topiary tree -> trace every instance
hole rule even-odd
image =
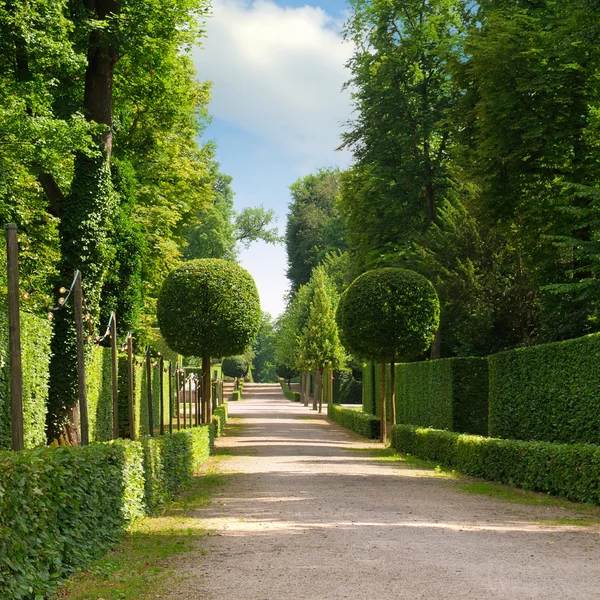
[[[241,355],[237,355],[224,358],[222,362],[222,372],[225,376],[232,377],[236,379],[242,378],[247,375],[249,366],[245,356]]]
[[[387,437],[385,394],[385,362],[391,363],[391,420],[395,425],[395,362],[409,360],[424,352],[432,343],[439,324],[439,299],[431,282],[416,272],[397,268],[385,268],[367,272],[356,279],[342,295],[336,313],[336,318],[342,343],[353,355],[381,362],[381,433],[383,442]]]
[[[294,369],[289,368],[288,366],[283,364],[276,365],[276,373],[278,377],[280,377],[286,381],[289,386],[291,383],[291,379],[298,376],[298,371]]]
[[[210,422],[211,396],[210,363],[211,357],[229,356],[241,353],[251,344],[259,329],[262,316],[257,288],[252,277],[246,270],[232,262],[220,259],[199,259],[184,263],[172,271],[165,280],[159,295],[157,307],[157,318],[162,335],[171,349],[185,356],[202,356],[204,418],[205,422]]]

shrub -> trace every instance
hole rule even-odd
[[[600,398],[598,394],[600,387],[600,333],[582,338],[505,352],[489,357],[490,381],[490,434],[497,437],[528,440],[541,440],[560,443],[600,443]]]
[[[206,459],[213,444],[213,426],[202,426],[159,437],[145,438],[138,442],[123,440],[80,447],[39,448],[20,452],[0,452],[0,586],[3,598],[33,599],[50,595],[60,581],[104,552],[115,542],[128,523],[160,508],[163,503],[184,487]]]
[[[276,368],[276,372],[277,376],[283,379],[289,383],[292,379],[298,376],[298,371],[287,366],[282,364],[278,364]]]
[[[228,407],[227,402],[218,406],[213,412],[212,419],[214,426],[214,433],[215,437],[220,437],[224,433],[224,429],[227,422],[228,416]]]
[[[444,429],[464,433],[488,435],[488,379],[487,358],[455,358],[441,360],[401,364],[397,366],[396,383],[396,396],[397,418],[399,423]]]
[[[343,371],[335,371],[334,376],[334,401],[339,404],[362,404],[362,382],[355,380],[351,371],[341,370]]]
[[[237,390],[233,390],[231,400],[234,401],[239,401],[241,398],[241,392],[238,388]]]
[[[280,378],[279,381],[281,388],[285,398],[291,401],[300,402],[301,396],[299,392],[292,391],[289,387],[287,383],[284,379]]]
[[[342,343],[345,348],[357,356],[379,361],[388,360],[407,360],[419,355],[431,345],[439,323],[439,299],[431,283],[418,273],[403,269],[385,268],[367,272],[356,279],[343,294],[340,300],[336,315]]]
[[[244,378],[248,373],[249,366],[245,356],[239,355],[224,358],[222,362],[222,372],[224,376],[235,378]]]
[[[26,449],[47,443],[45,429],[48,398],[48,387],[50,351],[50,344],[52,329],[48,320],[21,310],[21,331],[23,390],[24,440]],[[6,301],[1,301],[0,306],[0,448],[8,449],[12,447],[10,400],[8,340],[8,318]]]
[[[89,437],[90,441],[107,441],[112,439],[112,374],[111,349],[104,347],[94,347],[90,351],[86,365],[86,389],[88,405],[88,415]]]
[[[370,439],[377,439],[380,434],[380,419],[372,415],[361,412],[355,409],[344,408],[337,404],[328,404],[328,417],[340,425],[353,431]]]
[[[403,425],[393,427],[392,445],[399,452],[434,461],[447,468],[452,468],[469,475],[530,490],[550,493],[570,500],[600,504],[600,446],[588,444],[555,444],[547,442],[527,442],[480,437]]]

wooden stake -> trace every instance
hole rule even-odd
[[[148,413],[149,435],[154,436],[153,413],[152,383],[152,370],[150,350],[149,346],[147,346],[146,351],[146,364],[147,386],[147,395]]]
[[[392,426],[397,425],[396,408],[396,401],[395,378],[395,359],[392,359],[390,365],[390,418]]]
[[[380,411],[381,429],[381,442],[385,443],[387,440],[387,430],[386,397],[385,393],[386,371],[386,365],[385,361],[381,361],[381,370],[380,393],[380,399],[381,407]]]
[[[176,411],[177,429],[179,432],[181,428],[180,409],[180,380],[179,365],[178,360],[175,365],[175,405]]]
[[[11,414],[12,444],[12,449],[16,451],[24,450],[23,384],[22,379],[22,361],[21,356],[19,278],[17,226],[11,223],[6,226],[7,249],[8,306],[9,344],[10,376]]]
[[[164,361],[162,356],[160,356],[159,361],[159,398],[160,406],[159,404],[160,426],[160,435],[164,435],[165,431],[164,426],[164,376],[163,371],[164,365]]]
[[[133,342],[131,333],[129,333],[127,339],[128,367],[128,402],[129,424],[129,436],[131,440],[135,440],[136,436],[135,429],[134,404],[134,376],[133,353]]]
[[[204,417],[204,423],[210,423],[212,414],[211,411],[211,395],[212,389],[211,382],[210,361],[210,357],[203,357],[202,362],[203,391]]]
[[[187,428],[187,424],[186,397],[186,387],[185,370],[183,373],[183,424],[183,428],[186,429]]]
[[[172,434],[173,432],[173,373],[172,362],[173,361],[169,360],[168,367],[169,389],[169,433]]]
[[[80,271],[76,271],[75,275],[74,290],[74,316],[76,329],[77,345],[78,394],[80,418],[81,445],[89,445],[88,411],[86,385],[85,358],[85,346],[83,324],[83,296],[81,275]]]
[[[110,339],[111,337],[111,361],[112,389],[113,411],[113,439],[117,439],[119,436],[119,413],[118,382],[118,372],[117,339],[117,331],[116,314],[111,311]]]

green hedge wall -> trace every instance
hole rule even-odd
[[[225,426],[227,422],[228,418],[228,407],[227,403],[225,403],[220,405],[215,408],[212,414],[212,421],[214,425],[214,433],[215,437],[219,437],[223,434]]]
[[[505,352],[489,357],[490,373],[490,436],[526,440],[540,440],[561,443],[600,443],[600,333],[572,340]]]
[[[445,429],[457,432],[485,435],[488,433],[488,364],[486,358],[455,358],[397,365],[396,376],[396,402],[398,423]]]
[[[544,492],[563,497],[569,500],[600,504],[600,446],[588,444],[557,444],[546,442],[528,442],[471,436],[444,431],[400,425],[392,429],[392,445],[399,452],[434,461],[445,467],[473,476],[530,490]]]
[[[88,406],[89,437],[90,441],[107,441],[112,439],[112,382],[111,349],[103,347],[94,347],[90,352],[86,366],[86,386]]]
[[[334,371],[334,402],[340,404],[355,404],[360,405],[362,402],[362,383],[354,379],[351,371]]]
[[[26,449],[46,444],[45,426],[48,396],[48,370],[52,329],[47,319],[21,311],[21,331],[24,421],[24,440]],[[0,449],[11,449],[11,435],[8,336],[8,319],[6,301],[0,302]]]
[[[133,442],[124,440],[81,447],[40,448],[21,452],[0,452],[0,588],[3,598],[35,599],[49,596],[60,581],[108,549],[117,539],[128,523],[160,508],[162,504],[185,486],[207,458],[213,442],[213,426],[202,426],[172,434]]]
[[[373,415],[362,412],[356,409],[345,408],[337,404],[328,404],[328,417],[340,425],[353,431],[370,439],[379,439],[381,426],[379,418]]]
[[[301,393],[291,390],[283,378],[279,378],[279,382],[283,393],[285,398],[291,401],[299,402],[301,398]]]

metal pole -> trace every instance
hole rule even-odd
[[[115,312],[111,312],[111,322],[110,326],[111,348],[112,370],[112,388],[113,410],[113,439],[117,439],[119,436],[119,413],[118,382],[117,332],[116,316]]]
[[[150,351],[149,345],[146,349],[146,363],[147,385],[147,393],[148,413],[149,433],[150,437],[154,435],[153,415],[152,388],[152,369]]]
[[[135,440],[136,436],[135,429],[134,404],[134,387],[133,350],[132,334],[129,333],[127,339],[128,367],[128,401],[129,423],[129,436],[131,440]]]
[[[80,271],[76,271],[74,289],[74,314],[76,330],[77,344],[78,393],[80,417],[81,445],[89,445],[88,412],[86,386],[85,357],[85,346],[83,324],[83,301],[82,280]]]
[[[173,373],[172,362],[173,361],[169,360],[168,367],[169,389],[169,433],[172,434],[173,432]]]
[[[165,432],[164,427],[164,377],[163,368],[164,370],[164,362],[162,354],[159,359],[159,398],[160,404],[159,408],[160,422],[160,435],[164,435]]]
[[[11,223],[6,226],[7,252],[8,300],[9,348],[10,372],[11,419],[12,439],[12,449],[16,451],[24,450],[23,392],[21,352],[20,329],[19,294],[19,276],[17,228],[16,224]]]

